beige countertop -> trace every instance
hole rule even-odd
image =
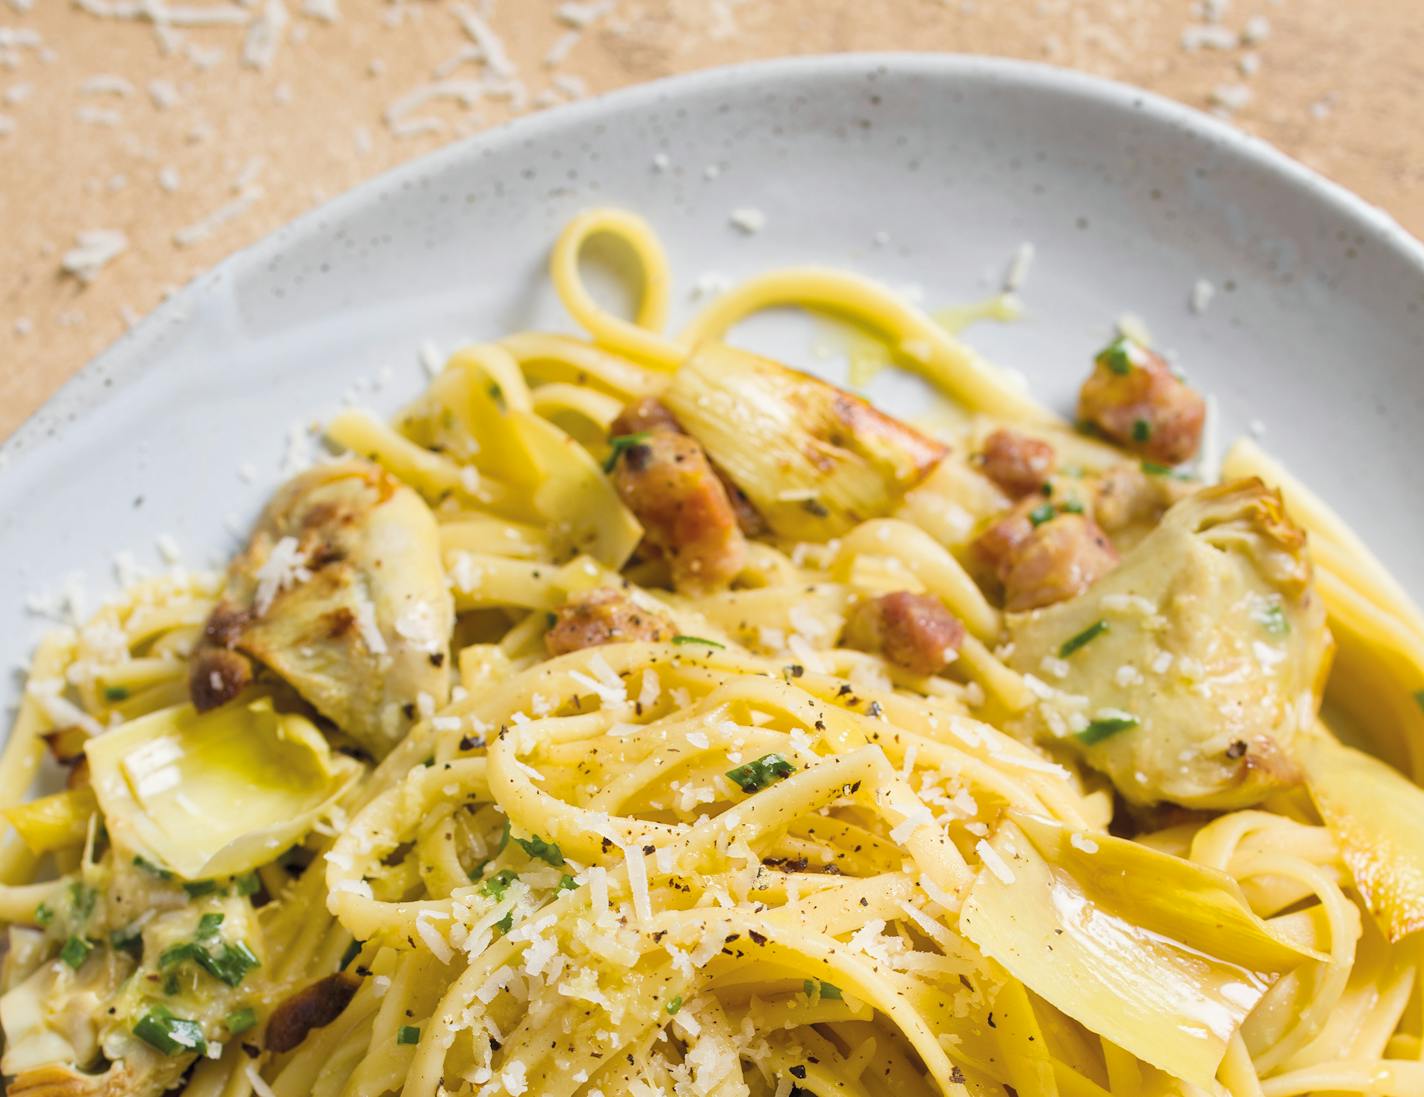
[[[796,54],[897,49],[982,53],[1050,61],[1137,84],[1223,115],[1384,208],[1415,234],[1424,233],[1424,142],[1417,124],[1418,93],[1424,85],[1424,23],[1414,0],[775,0],[166,0],[0,0],[0,438],[8,434],[71,374],[164,296],[226,255],[373,174],[517,113],[655,78],[739,60]],[[495,45],[479,49],[486,28]]]

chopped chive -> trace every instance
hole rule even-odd
[[[125,686],[109,686],[104,688],[103,693],[105,701],[112,703],[121,702],[127,700],[130,696],[130,691]]]
[[[41,902],[35,909],[34,919],[37,925],[44,927],[48,926],[52,921],[54,917],[54,911],[47,903]]]
[[[1084,505],[1077,500],[1067,500],[1057,506],[1059,513],[1084,514]]]
[[[1051,481],[1044,481],[1040,487],[1040,494],[1046,498],[1051,498],[1054,492],[1054,486]]]
[[[1255,617],[1267,633],[1280,636],[1290,633],[1290,624],[1281,603],[1277,602],[1266,607]]]
[[[576,890],[579,886],[574,877],[568,874],[564,874],[561,878],[557,889],[557,893],[561,893],[568,890]]]
[[[1172,466],[1150,461],[1143,460],[1140,465],[1141,469],[1145,474],[1158,476],[1175,477],[1180,475]]]
[[[1132,429],[1132,439],[1137,442],[1145,442],[1149,440],[1152,432],[1150,423],[1144,419],[1136,419],[1133,424]]]
[[[726,776],[747,793],[755,793],[782,779],[788,777],[795,772],[795,766],[778,754],[771,753],[726,772]]]
[[[185,881],[180,885],[190,898],[197,898],[212,894],[219,893],[219,886],[215,880],[200,880],[198,881]]]
[[[261,879],[254,871],[234,877],[234,889],[237,895],[247,897],[254,895],[261,889]]]
[[[135,856],[132,861],[135,866],[161,880],[173,880],[174,873],[152,862],[141,856]]]
[[[71,935],[65,942],[60,951],[60,958],[73,969],[80,969],[95,947],[93,943],[83,937]]]
[[[1120,375],[1126,375],[1131,372],[1133,365],[1131,351],[1131,341],[1125,336],[1120,336],[1096,355],[1096,360],[1114,373]]]
[[[239,986],[248,973],[260,966],[260,962],[245,942],[223,942],[220,948],[214,951],[195,940],[172,946],[163,952],[159,959],[159,970],[168,970],[186,961],[191,961],[215,978],[231,987]]]
[[[493,400],[501,411],[505,410],[506,406],[503,392],[501,387],[498,383],[493,383],[488,386],[487,393]]]
[[[546,627],[552,628],[557,624],[558,618],[556,613],[552,612],[546,612],[545,617]]]
[[[410,1025],[403,1025],[398,1030],[396,1038],[397,1045],[413,1045],[418,1044],[421,1036],[421,1030],[419,1027]]]
[[[168,1055],[191,1053],[203,1054],[207,1049],[201,1025],[195,1021],[175,1016],[165,1006],[158,1004],[150,1007],[134,1025],[133,1033],[154,1048]]]
[[[1100,619],[1062,643],[1058,653],[1060,658],[1066,658],[1074,653],[1099,636],[1110,629],[1109,623],[1104,619]]]
[[[72,882],[68,890],[71,909],[76,921],[82,925],[88,920],[94,909],[98,894],[96,890],[81,882]]]
[[[493,924],[495,928],[502,934],[508,934],[512,928],[513,920],[513,911],[509,910],[503,917]]]
[[[558,845],[546,841],[536,834],[529,839],[514,838],[515,842],[531,857],[542,860],[555,867],[564,866],[565,860]]]
[[[649,432],[638,432],[631,434],[614,436],[609,439],[610,452],[604,462],[603,469],[605,473],[611,473],[624,452],[632,447],[646,442],[651,436]]]
[[[484,883],[481,889],[484,895],[492,898],[496,901],[502,900],[509,886],[518,878],[518,874],[511,869],[503,869]]]
[[[842,990],[833,984],[823,981],[806,978],[803,982],[803,990],[807,997],[834,1000],[843,1000]]]
[[[359,956],[366,942],[358,940],[353,940],[344,951],[339,963],[338,971],[345,971],[348,966]]]
[[[226,1027],[231,1035],[238,1035],[255,1027],[257,1020],[255,1012],[251,1007],[244,1007],[229,1014],[226,1019]]]
[[[680,996],[674,996],[667,1004],[665,1008],[669,1015],[677,1015],[683,1004],[683,998]]]
[[[1029,512],[1028,517],[1033,526],[1037,527],[1049,521],[1056,515],[1057,511],[1052,503],[1044,503],[1034,508]]]
[[[130,926],[112,930],[109,935],[109,946],[117,951],[128,952],[137,959],[142,951],[142,937],[141,930],[135,926]]]
[[[1076,738],[1086,745],[1092,745],[1120,732],[1137,726],[1139,722],[1134,716],[1100,718],[1091,721],[1082,732],[1077,733]]]
[[[214,936],[224,920],[224,913],[210,912],[202,915],[197,925],[196,936],[202,938]]]
[[[725,650],[725,645],[716,641],[696,636],[679,634],[674,636],[671,642],[678,645],[693,644],[699,644],[720,650]]]

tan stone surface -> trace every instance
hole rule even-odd
[[[383,111],[470,45],[451,0],[341,0],[335,22],[304,13],[331,0],[256,0],[248,7],[222,0],[171,0],[170,8],[222,7],[244,20],[284,1],[291,20],[269,69],[243,64],[247,27],[231,25],[182,30],[169,44],[151,23],[94,14],[139,5],[123,0],[0,0],[0,119],[0,192],[0,438],[9,433],[66,378],[177,285],[319,202],[398,162],[511,115],[509,102],[483,97],[473,106],[447,100],[413,111],[409,117],[441,119],[441,132],[401,137],[383,121]],[[1424,22],[1418,0],[797,0],[620,0],[580,34],[563,61],[550,68],[544,56],[570,28],[558,15],[559,0],[469,0],[503,39],[533,104],[559,74],[575,76],[593,93],[731,61],[791,54],[897,49],[970,52],[1047,60],[1142,85],[1202,108],[1223,84],[1250,88],[1250,100],[1233,111],[1235,121],[1385,208],[1414,233],[1424,233],[1424,149],[1417,118],[1419,88],[1424,87]],[[130,247],[86,286],[60,268],[80,231],[123,231]],[[1242,32],[1254,16],[1269,20],[1269,32],[1252,46],[1187,50],[1182,35],[1216,14],[1215,36]],[[242,191],[251,201],[203,239],[180,247],[174,235],[232,202]],[[85,86],[96,76],[120,76],[135,88],[129,96]],[[161,109],[147,88],[154,79],[172,82],[178,102]],[[487,75],[482,63],[465,59],[448,78],[476,83]],[[176,191],[159,185],[165,168],[178,175]]]

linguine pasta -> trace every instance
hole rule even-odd
[[[328,424],[336,456],[281,489],[226,578],[184,574],[143,582],[40,645],[0,766],[0,912],[10,935],[0,979],[5,1074],[10,1094],[365,1095],[817,1097],[1424,1094],[1424,710],[1424,618],[1348,527],[1252,443],[1231,450],[1221,485],[1202,485],[1176,461],[1141,460],[1168,426],[1075,432],[937,323],[866,278],[813,267],[775,271],[732,288],[675,335],[665,332],[670,275],[655,234],[635,214],[596,209],[572,220],[553,248],[551,279],[584,337],[528,332],[460,350],[393,424],[350,410]],[[749,314],[784,305],[828,312],[864,327],[964,413],[951,438],[929,439],[839,392],[721,343]],[[581,248],[611,234],[641,263],[640,304],[626,320],[597,305],[579,275]],[[1098,360],[1108,386],[1152,368],[1144,350],[1120,340]],[[999,444],[1016,447],[1026,487],[992,471]],[[987,529],[1018,538],[997,570],[985,561]],[[57,760],[65,790],[35,799],[29,788]],[[619,433],[629,406],[668,423]]]

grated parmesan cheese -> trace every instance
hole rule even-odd
[[[766,216],[760,209],[749,207],[742,207],[733,210],[728,218],[732,225],[748,235],[753,235],[760,232],[766,225]]]
[[[63,255],[60,265],[62,271],[73,276],[85,284],[91,283],[105,266],[129,248],[128,239],[122,232],[115,230],[91,230],[77,234],[75,247]]]
[[[263,70],[270,69],[283,38],[290,18],[282,0],[267,0],[260,14],[250,27],[244,45],[242,60],[249,67]]]
[[[1015,883],[1016,877],[1008,865],[994,848],[986,840],[981,838],[976,842],[975,849],[979,856],[983,865],[1003,884],[1008,885]]]
[[[79,90],[81,94],[110,94],[122,97],[131,97],[135,92],[135,88],[131,82],[121,76],[110,74],[99,74],[88,78],[82,83]]]
[[[218,228],[242,215],[263,195],[261,188],[254,187],[242,193],[237,197],[198,221],[174,232],[173,241],[178,247],[190,247],[210,237]]]
[[[1019,246],[1007,271],[1003,283],[1003,289],[1008,292],[1016,292],[1022,287],[1026,280],[1036,253],[1035,246],[1030,242],[1023,242]]]

